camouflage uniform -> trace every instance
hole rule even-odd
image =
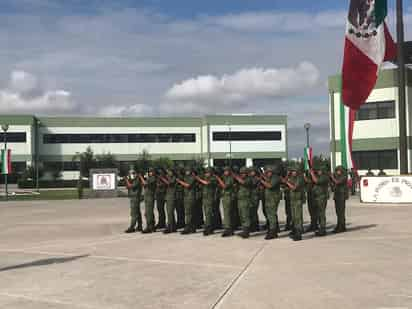
[[[166,184],[159,179],[158,178],[157,185],[155,194],[156,202],[156,206],[158,213],[158,223],[156,226],[157,229],[161,229],[165,227],[166,223],[165,204],[165,199],[167,188]],[[161,172],[161,175],[164,176],[164,172]]]
[[[128,195],[130,202],[130,212],[131,220],[129,228],[124,232],[131,233],[135,231],[142,231],[142,217],[140,209],[142,187],[141,183],[139,179],[135,178],[136,179],[128,179],[132,186],[128,190]],[[135,226],[137,222],[137,227]]]
[[[292,230],[292,236],[295,241],[301,240],[303,231],[303,208],[304,184],[304,180],[302,175],[297,174],[296,177],[292,175],[287,179],[297,187],[294,189],[290,189],[290,200],[291,206],[293,227]],[[297,167],[293,167],[289,170],[293,171],[293,170],[297,171]]]
[[[242,228],[242,233],[239,235],[244,238],[248,238],[249,236],[251,224],[250,213],[250,202],[251,194],[252,180],[247,174],[247,169],[243,167],[240,171],[240,174],[246,174],[246,177],[243,179],[245,183],[239,183],[238,200],[238,205],[241,222]]]
[[[176,178],[172,170],[168,170],[168,179],[167,177],[169,184],[167,187],[166,194],[166,198],[167,220],[167,227],[164,233],[171,233],[176,231],[176,227],[175,214],[174,214],[176,206],[176,188],[177,184],[176,182]]]
[[[233,225],[232,221],[233,209],[234,180],[232,176],[231,175],[227,176],[223,175],[222,180],[225,184],[225,188],[222,190],[222,194],[223,214],[224,212],[223,221],[223,226],[225,230],[223,234],[221,235],[225,237],[233,235]],[[230,167],[227,167],[224,169],[230,171]]]
[[[323,236],[326,235],[326,210],[329,192],[328,190],[330,181],[329,180],[329,176],[325,173],[327,172],[326,167],[321,166],[314,169],[318,171],[322,171],[322,173],[317,175],[317,183],[314,183],[313,192],[313,200],[316,206],[315,206],[318,213],[318,218],[319,230],[316,234],[319,236]]]
[[[341,166],[337,166],[335,170],[334,177],[338,183],[334,185],[334,195],[335,207],[337,218],[337,225],[333,232],[338,233],[346,231],[346,220],[345,216],[346,200],[348,197],[347,176],[345,169]],[[338,170],[340,170],[342,174],[338,174]]]
[[[144,195],[145,207],[146,229],[142,232],[147,233],[151,233],[155,231],[155,222],[154,211],[155,193],[157,181],[155,176],[148,176],[146,182]],[[154,169],[149,171],[154,173]]]

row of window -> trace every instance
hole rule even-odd
[[[352,155],[355,165],[359,170],[378,169],[398,169],[398,159],[397,150],[384,150],[382,151],[353,151]]]
[[[213,141],[280,141],[282,138],[282,131],[237,131],[233,132],[229,131],[225,131],[223,132],[213,132]]]
[[[26,143],[26,138],[27,140],[26,133],[24,132],[7,132],[6,134],[7,142],[14,143]],[[1,131],[0,136],[0,142],[3,142],[5,137],[5,133]]]
[[[43,144],[81,144],[104,143],[196,143],[196,134],[150,134],[142,133],[140,134],[43,134]]]
[[[357,112],[356,115],[356,120],[363,120],[386,119],[396,118],[395,111],[395,101],[385,101],[369,103],[363,104]]]

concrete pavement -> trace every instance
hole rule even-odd
[[[0,308],[224,308],[412,308],[412,206],[360,205],[357,199],[351,199],[348,208],[348,233],[316,239],[309,233],[302,242],[293,242],[283,233],[280,239],[265,242],[263,234],[256,234],[246,241],[236,237],[224,239],[218,234],[204,238],[201,233],[185,236],[179,234],[165,235],[158,233],[150,235],[122,233],[128,224],[128,199],[103,199],[105,200],[43,201],[0,203]],[[328,206],[328,222],[331,229],[335,221],[333,200]],[[283,203],[279,209],[280,221],[284,221]]]

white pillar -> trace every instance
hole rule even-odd
[[[249,158],[247,158],[246,161],[246,167],[252,167],[253,165],[253,159]]]

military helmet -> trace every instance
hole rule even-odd
[[[225,166],[224,169],[224,171],[231,171],[231,167],[229,166]]]
[[[154,173],[157,171],[152,167],[151,166],[148,170],[148,172],[153,172]]]
[[[248,169],[245,167],[241,167],[239,172],[242,174],[248,173]]]
[[[208,173],[213,173],[213,171],[214,171],[212,167],[208,167],[204,169],[206,170],[203,172]]]
[[[299,170],[299,166],[298,162],[290,161],[288,164],[288,170],[291,171],[297,171]]]
[[[269,166],[265,167],[265,172],[273,172],[274,170],[272,166]]]

